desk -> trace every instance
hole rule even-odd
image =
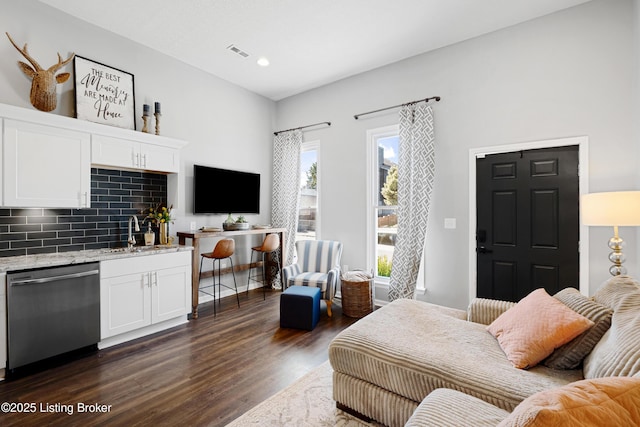
[[[262,228],[260,229],[252,229],[232,231],[217,231],[207,232],[203,231],[183,232],[178,232],[177,235],[179,239],[179,245],[186,245],[186,239],[191,239],[194,250],[192,252],[192,313],[191,318],[194,319],[198,317],[199,290],[199,267],[200,259],[199,239],[206,238],[224,238],[238,236],[275,233],[279,234],[280,244],[280,264],[281,268],[285,267],[283,263],[283,258],[286,251],[285,228]],[[247,268],[247,265],[236,265],[234,270],[241,270]]]

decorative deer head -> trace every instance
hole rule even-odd
[[[65,82],[70,78],[70,73],[65,73],[55,74],[58,70],[70,62],[74,58],[74,53],[67,59],[63,61],[61,56],[58,52],[58,62],[47,69],[43,69],[27,52],[27,43],[21,50],[16,44],[7,31],[6,34],[12,44],[29,62],[31,66],[21,61],[18,61],[19,66],[26,75],[32,79],[30,95],[30,100],[32,105],[39,110],[49,112],[56,108],[57,101],[56,84]]]

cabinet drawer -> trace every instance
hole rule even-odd
[[[147,256],[136,256],[122,259],[106,260],[101,262],[101,278],[115,277],[138,272],[144,272],[187,265],[190,266],[190,254],[187,250],[182,252],[160,254],[151,254]]]

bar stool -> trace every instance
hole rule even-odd
[[[266,236],[261,246],[252,247],[251,258],[250,258],[248,279],[247,286],[247,294],[248,294],[250,282],[252,280],[251,271],[251,267],[254,252],[262,254],[262,277],[263,299],[266,299],[266,289],[265,285],[266,281],[266,255],[275,253],[280,248],[280,242],[278,234],[273,233]],[[278,274],[280,278],[281,286],[282,284],[281,268],[279,258],[276,253],[276,257],[278,268]],[[258,282],[260,281],[255,279],[259,276],[254,276],[253,280]]]
[[[213,263],[213,285],[201,287],[199,291],[212,296],[214,300],[214,317],[216,314],[216,295],[215,288],[216,284],[215,277],[215,264],[218,260],[218,304],[220,304],[221,285],[231,290],[235,289],[238,307],[240,307],[238,292],[232,259],[235,249],[235,240],[228,238],[218,241],[212,253],[205,253],[201,254],[201,259],[199,277],[201,279],[202,271],[202,265],[205,258],[212,259]],[[234,284],[234,288],[223,284],[221,284],[221,260],[228,258],[230,260],[232,275],[233,273]],[[202,290],[213,286],[213,294]]]

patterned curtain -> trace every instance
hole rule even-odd
[[[413,298],[422,257],[435,170],[435,151],[432,108],[426,104],[420,103],[402,107],[400,114],[399,150],[400,154],[398,169],[398,227],[396,244],[393,256],[393,263],[390,280],[389,301],[401,298]]]
[[[295,248],[295,240],[298,223],[298,219],[300,180],[300,156],[302,141],[302,130],[295,130],[287,132],[280,133],[274,137],[273,168],[272,226],[278,228],[286,228],[286,252],[283,256],[284,267],[293,263]]]

